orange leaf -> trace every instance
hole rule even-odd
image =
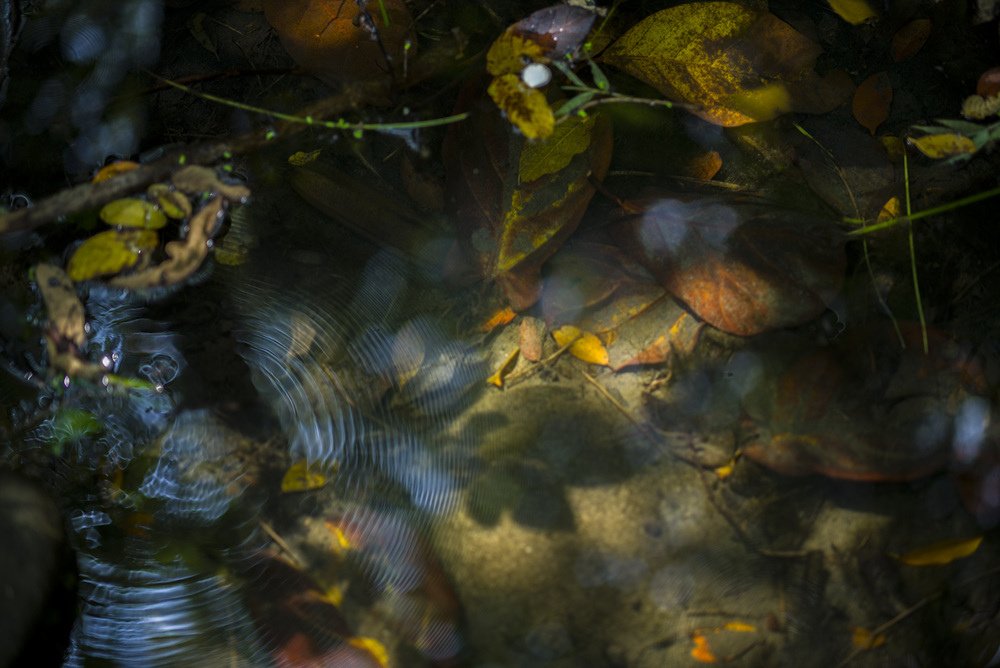
[[[92,179],[92,183],[99,183],[110,179],[121,174],[132,170],[140,166],[138,163],[124,160],[120,160],[105,166],[98,170]]]
[[[931,33],[932,23],[929,19],[915,19],[902,27],[892,38],[891,47],[891,53],[894,61],[899,62],[910,58],[918,52],[923,46]]]
[[[516,313],[509,307],[504,307],[493,314],[478,327],[480,332],[487,333],[501,326],[508,324],[516,317]]]
[[[697,661],[703,663],[716,663],[717,659],[709,647],[709,643],[707,637],[699,633],[696,633],[691,636],[694,646],[690,653],[691,657]]]
[[[883,71],[872,75],[859,85],[855,92],[852,104],[852,113],[856,120],[874,136],[877,128],[888,118],[893,94],[891,83],[888,74]]]
[[[383,77],[404,62],[404,51],[410,45],[405,55],[412,58],[411,28],[413,21],[404,0],[385,0],[369,5],[363,18],[360,2],[332,2],[328,0],[264,0],[264,10],[267,20],[274,28],[287,52],[298,65],[314,74],[328,84],[335,85],[345,81],[358,81]],[[373,40],[371,32],[362,24],[370,20],[378,32],[379,40]],[[384,23],[383,15],[389,19]]]
[[[723,162],[720,154],[716,151],[710,151],[701,154],[693,158],[688,165],[688,169],[690,177],[700,180],[709,181],[715,177],[723,166]]]

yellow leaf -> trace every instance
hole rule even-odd
[[[691,657],[697,661],[703,663],[714,663],[718,661],[710,648],[707,637],[699,633],[694,633],[692,639],[694,646],[690,653]]]
[[[526,60],[537,62],[544,62],[548,61],[543,56],[543,48],[539,43],[514,33],[513,31],[507,30],[493,42],[487,54],[487,71],[494,76],[501,76],[507,74],[518,74],[523,70]]]
[[[495,373],[488,378],[487,382],[499,388],[503,386],[505,377],[514,369],[519,353],[519,349],[514,349],[507,357]]]
[[[287,160],[290,165],[297,166],[303,166],[316,160],[321,153],[321,148],[307,153],[300,151],[293,153]]]
[[[508,324],[516,317],[516,313],[508,306],[496,312],[479,326],[479,332],[487,333],[498,327]]]
[[[872,8],[866,0],[827,0],[832,10],[847,22],[853,25],[857,25],[868,21],[877,18],[878,14]]]
[[[908,141],[927,157],[937,159],[970,154],[976,152],[976,145],[969,137],[954,133],[929,134],[918,138],[910,138]]]
[[[300,460],[294,464],[288,469],[283,477],[281,484],[281,491],[285,493],[306,491],[323,487],[326,483],[326,476],[322,473],[310,468],[308,464],[305,460]]]
[[[381,668],[388,668],[389,664],[388,653],[383,644],[373,638],[367,637],[353,637],[348,640],[349,644],[357,648],[364,650],[372,656]]]
[[[181,192],[172,188],[168,185],[164,183],[157,183],[151,185],[147,190],[147,195],[152,198],[168,217],[177,220],[182,220],[191,215],[193,209],[189,199]]]
[[[821,50],[819,46],[770,13],[751,9],[735,2],[692,2],[656,12],[632,27],[605,51],[602,60],[650,84],[667,97],[700,106],[696,114],[714,123],[728,127],[768,119],[788,109],[820,114],[837,106],[841,100],[831,96],[843,94],[832,80],[821,79],[812,68]]]
[[[67,264],[67,273],[72,281],[82,281],[117,273],[136,264],[141,253],[155,248],[158,240],[155,232],[151,230],[110,230],[96,234],[85,241],[74,251]]]
[[[899,562],[912,566],[945,565],[954,561],[971,555],[977,550],[983,539],[983,535],[972,538],[964,539],[947,539],[906,553],[898,557]]]
[[[876,648],[885,644],[887,637],[883,634],[874,635],[869,631],[862,627],[855,627],[852,631],[852,644],[855,648],[865,650]]]
[[[729,463],[715,468],[713,471],[720,480],[726,480],[731,476],[735,469],[735,460],[731,460]]]
[[[161,228],[166,225],[167,219],[163,212],[156,206],[144,200],[132,198],[124,198],[107,203],[101,210],[99,215],[102,220],[110,225],[151,230]]]
[[[500,109],[504,111],[511,122],[529,139],[541,139],[551,135],[555,126],[554,114],[543,93],[523,84],[516,74],[505,74],[494,78],[488,88],[488,93]]]
[[[877,222],[882,222],[896,218],[901,215],[901,203],[898,197],[893,196],[884,204],[877,217]]]
[[[605,366],[609,366],[609,355],[601,340],[594,334],[582,331],[578,328],[570,325],[566,325],[557,329],[552,332],[553,338],[560,347],[569,345],[568,352],[575,357],[587,363]]]
[[[735,632],[756,632],[757,628],[755,626],[742,622],[732,621],[734,622],[727,622],[723,627],[724,630]]]

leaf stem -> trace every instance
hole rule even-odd
[[[908,165],[908,154],[904,144],[903,153],[904,183],[905,202],[907,218],[910,222],[908,226],[908,240],[912,279],[917,311],[921,329],[923,351],[926,356],[929,352],[928,336],[926,322],[919,285],[915,246],[915,240],[913,231],[909,172]]]

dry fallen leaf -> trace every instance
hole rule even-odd
[[[855,92],[852,104],[852,113],[856,120],[874,136],[878,127],[888,118],[893,94],[891,83],[888,74],[884,71],[873,74],[860,84]]]
[[[125,160],[120,160],[114,162],[99,169],[93,177],[91,182],[96,184],[110,179],[139,167],[139,163]]]
[[[972,555],[979,547],[983,540],[982,535],[971,538],[943,540],[908,552],[899,556],[898,559],[901,563],[912,566],[922,566],[945,565],[962,558]]]

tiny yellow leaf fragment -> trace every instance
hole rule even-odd
[[[716,663],[717,659],[709,646],[708,638],[700,633],[695,633],[691,636],[694,646],[691,650],[690,654],[693,659],[702,663]]]
[[[855,627],[852,631],[852,644],[856,649],[867,650],[876,648],[885,644],[886,640],[886,636],[882,634],[875,635],[870,631],[862,627]]]
[[[946,565],[956,560],[970,556],[977,550],[983,539],[983,535],[971,538],[943,540],[924,547],[906,553],[898,557],[899,562],[912,566]]]
[[[286,472],[281,483],[281,491],[285,493],[306,491],[316,489],[322,487],[326,484],[326,476],[314,468],[310,468],[308,464],[305,460],[300,460],[292,465]]]
[[[750,624],[744,622],[734,621],[724,623],[723,629],[728,631],[746,633],[752,633],[757,631],[756,627]]]
[[[350,550],[355,547],[349,536],[342,527],[328,520],[323,523],[332,536],[335,542],[333,546],[335,551],[342,552]]]
[[[168,217],[177,220],[182,220],[191,215],[193,209],[189,199],[181,192],[173,189],[168,185],[164,183],[154,183],[147,190],[147,195],[154,200]]]
[[[516,365],[519,353],[519,349],[515,349],[506,357],[504,361],[494,374],[487,379],[487,382],[499,388],[503,387],[505,377],[513,370]]]
[[[342,588],[337,585],[333,585],[324,592],[324,599],[336,607],[338,607],[343,603],[344,595]]]
[[[388,653],[384,645],[374,638],[358,636],[348,639],[349,644],[370,654],[381,668],[388,668],[389,664]]]
[[[570,325],[566,325],[557,329],[552,332],[553,338],[560,347],[569,346],[568,352],[575,357],[587,363],[605,366],[609,366],[609,356],[607,350],[599,338],[592,333],[582,331],[578,328]]]
[[[713,471],[719,480],[726,480],[732,475],[735,469],[735,459],[724,465],[715,468]]]
[[[898,197],[893,196],[884,204],[877,217],[877,222],[882,222],[894,219],[901,215],[901,203]]]
[[[156,206],[144,200],[132,198],[124,198],[107,203],[100,211],[100,218],[106,223],[110,225],[151,230],[161,228],[166,225],[167,219],[163,212]]]
[[[289,156],[288,163],[293,166],[304,166],[316,160],[321,153],[322,149],[318,149],[307,153],[307,152],[298,151]]]
[[[109,180],[119,175],[132,170],[140,166],[138,163],[130,161],[123,161],[114,162],[99,169],[92,179],[92,183],[98,183]]]
[[[969,137],[954,133],[929,134],[918,138],[910,138],[908,141],[927,157],[935,159],[971,154],[976,151],[976,145]]]
[[[827,0],[832,10],[847,22],[853,25],[857,25],[869,21],[878,17],[878,14],[872,8],[866,0]]]
[[[516,317],[516,313],[508,306],[495,312],[479,326],[479,332],[488,333],[500,326],[503,326],[509,323]]]

